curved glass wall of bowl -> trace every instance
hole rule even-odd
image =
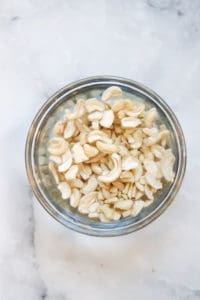
[[[68,85],[59,91],[54,95],[45,103],[36,116],[32,124],[28,135],[26,147],[26,164],[28,176],[35,195],[44,208],[56,219],[67,227],[77,231],[91,235],[104,236],[112,236],[125,234],[140,229],[158,217],[167,207],[171,203],[180,187],[185,171],[186,157],[186,153],[184,137],[180,126],[174,114],[167,104],[155,93],[137,82],[121,78],[103,76],[101,77],[94,77],[82,80]],[[176,158],[174,169],[176,175],[173,183],[165,183],[163,188],[156,196],[156,200],[148,207],[144,208],[140,214],[134,218],[130,217],[107,223],[103,223],[98,221],[93,221],[86,216],[79,214],[78,211],[70,206],[68,201],[62,199],[48,166],[48,158],[47,147],[48,141],[52,136],[53,127],[56,122],[61,119],[64,113],[65,109],[73,109],[74,105],[79,98],[90,98],[95,97],[100,99],[103,90],[112,85],[116,85],[122,88],[124,97],[137,101],[144,102],[147,109],[155,106],[159,115],[158,122],[166,125],[167,129],[171,132],[168,142]]]

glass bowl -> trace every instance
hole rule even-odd
[[[66,86],[50,97],[40,109],[32,123],[27,137],[25,155],[27,173],[31,187],[37,199],[49,214],[65,226],[76,231],[86,234],[97,236],[114,236],[126,234],[142,228],[160,216],[173,200],[181,185],[184,175],[186,163],[186,150],[183,132],[177,119],[170,107],[154,92],[141,84],[131,80],[127,79],[110,76],[100,76],[96,77],[92,77],[75,82]],[[174,167],[175,177],[173,183],[166,183],[161,191],[157,196],[155,200],[150,206],[143,209],[140,214],[135,217],[129,217],[107,223],[91,220],[87,216],[79,214],[78,211],[69,206],[69,202],[62,199],[50,172],[48,168],[47,154],[46,150],[48,141],[52,136],[52,129],[55,122],[61,118],[66,108],[72,108],[80,96],[89,98],[94,97],[99,97],[103,90],[112,85],[116,85],[122,88],[124,95],[131,99],[139,101],[143,101],[148,108],[156,107],[159,114],[159,118],[158,122],[164,123],[171,133],[168,143],[172,150],[176,158]]]

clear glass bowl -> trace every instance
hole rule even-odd
[[[172,110],[169,107],[158,95],[148,88],[134,81],[122,78],[107,76],[99,76],[81,80],[66,86],[53,95],[41,108],[32,123],[27,137],[26,148],[26,168],[30,184],[37,199],[50,215],[67,227],[79,232],[96,236],[114,236],[126,234],[142,228],[158,217],[167,208],[174,198],[181,185],[184,175],[186,163],[186,150],[184,138],[180,125]],[[176,175],[173,183],[166,183],[154,202],[148,207],[142,210],[140,214],[135,217],[130,217],[107,223],[92,220],[85,216],[80,214],[69,205],[68,201],[62,199],[48,168],[47,155],[46,149],[48,141],[52,136],[52,128],[56,121],[60,119],[66,108],[72,108],[78,97],[99,97],[103,90],[112,85],[116,85],[120,86],[127,97],[134,100],[143,101],[147,107],[156,107],[159,113],[159,118],[158,122],[164,123],[171,133],[169,141],[169,146],[171,147],[176,158],[174,169]]]

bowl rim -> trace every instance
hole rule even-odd
[[[28,131],[25,148],[25,165],[29,183],[36,198],[46,211],[55,219],[66,227],[81,233],[94,236],[101,236],[106,237],[124,235],[140,229],[146,226],[159,217],[173,201],[181,186],[185,174],[187,157],[185,140],[183,132],[177,117],[169,106],[159,95],[149,88],[142,84],[136,81],[116,76],[105,75],[101,76],[94,76],[85,78],[66,85],[60,89],[45,101],[35,116]],[[166,196],[157,208],[144,218],[138,221],[123,227],[118,226],[109,228],[109,223],[101,223],[106,224],[104,229],[94,228],[88,225],[84,225],[73,220],[66,220],[61,213],[60,213],[46,201],[38,188],[36,179],[34,175],[32,154],[35,144],[36,129],[43,118],[45,112],[49,107],[54,105],[59,102],[63,95],[71,94],[73,91],[77,91],[84,87],[91,86],[91,84],[97,84],[98,82],[102,84],[119,85],[133,87],[153,98],[157,100],[167,114],[169,115],[177,134],[177,140],[179,143],[179,167],[176,174],[176,178]],[[119,224],[118,220],[115,224]]]

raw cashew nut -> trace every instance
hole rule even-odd
[[[86,100],[85,105],[87,112],[90,113],[96,111],[103,112],[105,108],[104,103],[100,101],[99,102],[96,98],[93,98]]]
[[[114,198],[109,198],[105,200],[105,203],[108,204],[115,204],[118,200],[118,198],[116,197],[112,197]]]
[[[76,129],[74,122],[75,121],[69,121],[68,120],[67,125],[64,131],[64,138],[67,139],[71,138],[74,134]]]
[[[115,112],[122,111],[123,110],[125,105],[124,100],[119,100],[115,101],[112,105],[112,111]]]
[[[116,221],[120,219],[121,215],[120,212],[116,211],[114,211],[114,213],[112,217],[112,219]]]
[[[101,211],[109,221],[110,220],[113,218],[114,210],[110,208],[106,205],[102,205],[101,207],[100,205],[100,209]]]
[[[88,179],[90,176],[92,172],[91,168],[87,165],[81,164],[79,166],[79,173],[83,180],[88,180]]]
[[[99,214],[96,212],[93,213],[89,212],[88,217],[93,219],[94,217],[95,219],[99,217]]]
[[[145,105],[142,103],[132,102],[132,106],[131,109],[133,110],[126,110],[126,115],[132,117],[137,117],[141,115],[145,108]]]
[[[100,121],[100,124],[102,127],[109,128],[112,126],[114,119],[114,114],[112,110],[107,110],[105,111],[104,112],[102,118]]]
[[[134,128],[141,124],[141,122],[138,118],[134,117],[126,117],[122,119],[121,122],[123,128]]]
[[[118,145],[119,150],[119,154],[122,156],[126,156],[130,153],[129,152],[126,146],[124,145]],[[115,144],[117,144],[116,141]]]
[[[72,153],[75,163],[79,164],[80,163],[84,162],[84,161],[88,160],[88,158],[85,153],[82,146],[81,147],[80,143],[76,143],[76,145],[75,143],[72,149]]]
[[[145,194],[149,200],[154,200],[153,192],[151,188],[147,185],[146,185],[144,190]]]
[[[144,206],[144,201],[140,200],[136,201],[135,200],[134,205],[132,211],[131,215],[132,213],[132,216],[136,217],[134,216],[137,216],[139,214]]]
[[[151,127],[153,128],[143,128],[143,132],[148,136],[152,137],[156,137],[157,138],[159,132],[157,128],[155,127]]]
[[[151,173],[147,173],[145,176],[146,180],[149,185],[157,190],[161,189],[162,187],[162,185],[161,181],[156,179]]]
[[[85,195],[82,197],[81,197],[80,201],[80,205],[84,205],[84,206],[88,207],[95,202],[97,198],[97,194],[99,193],[96,192],[90,192],[90,193]]]
[[[139,191],[144,192],[145,189],[144,185],[139,182],[136,182],[135,185]]]
[[[95,130],[99,130],[99,121],[98,120],[94,120],[93,122],[92,120],[91,127],[91,128]]]
[[[108,199],[111,198],[110,192],[104,188],[102,188],[102,194],[104,198],[104,199]]]
[[[154,122],[156,121],[157,117],[157,112],[156,108],[153,108],[151,109],[145,113],[144,120],[145,126],[148,127],[152,127]]]
[[[84,146],[87,142],[87,133],[85,132],[80,132],[79,139],[81,145]]]
[[[79,118],[83,116],[85,112],[85,101],[83,99],[79,99],[77,102],[74,112],[70,114],[66,117],[68,117],[68,120],[74,120]]]
[[[89,179],[86,185],[84,186],[82,190],[83,194],[87,194],[96,190],[98,183],[95,176],[93,174]]]
[[[56,183],[58,184],[59,182],[59,175],[56,168],[54,163],[52,161],[51,163],[50,161],[49,166],[50,171],[51,171]]]
[[[86,163],[91,163],[89,164],[93,163],[96,163],[102,160],[105,155],[104,153],[99,153],[99,154],[92,158],[89,158],[91,159],[85,162]]]
[[[153,176],[157,178],[157,176],[158,172],[159,172],[157,163],[155,162],[151,159],[145,158],[143,162],[144,166],[144,168],[145,168],[147,172],[153,174]]]
[[[125,99],[124,102],[124,109],[127,110],[132,110],[133,111],[134,102],[133,101],[129,99]]]
[[[117,114],[119,119],[122,119],[126,117],[126,114],[124,110],[122,110],[117,113],[119,114]]]
[[[168,130],[165,130],[161,131],[158,135],[157,143],[158,142],[163,141],[167,141],[166,140],[169,135],[170,134]]]
[[[131,215],[132,209],[128,209],[130,210],[122,211],[122,216],[125,218]]]
[[[100,205],[98,202],[94,202],[94,203],[90,205],[88,209],[90,213],[95,213]]]
[[[130,156],[126,156],[128,157],[124,157],[122,160],[122,170],[128,171],[133,169],[137,169],[137,168],[139,164],[138,160]]]
[[[99,181],[104,182],[112,182],[116,180],[118,178],[119,178],[121,171],[121,160],[119,155],[115,153],[113,154],[112,154],[111,158],[113,162],[114,167],[113,168],[110,172],[104,175],[102,175],[98,177]]]
[[[66,182],[60,182],[58,185],[58,189],[60,190],[62,198],[65,200],[69,198],[71,194],[71,189],[68,183]]]
[[[161,159],[164,152],[165,151],[163,147],[159,145],[153,145],[151,148],[151,150],[153,154],[156,158]]]
[[[89,143],[93,143],[97,141],[102,141],[106,143],[112,143],[111,139],[103,132],[99,130],[94,130],[90,132],[89,133],[87,137],[87,139]]]
[[[71,179],[70,183],[73,187],[81,189],[82,188],[84,184],[83,183],[79,178],[76,178],[72,180]]]
[[[173,167],[175,160],[175,156],[172,154],[171,149],[167,149],[164,153],[161,160],[161,170],[164,177],[167,181],[172,182],[174,178],[175,175],[173,171]]]
[[[141,129],[137,129],[133,134],[133,137],[134,141],[131,145],[132,150],[133,149],[137,149],[141,147],[143,138]]]
[[[60,156],[50,155],[49,158],[49,160],[54,162],[58,165],[62,163],[62,157]]]
[[[66,123],[67,122],[62,121],[59,121],[55,124],[54,129],[54,135],[57,136],[61,136],[63,135]]]
[[[107,101],[111,99],[112,98],[120,98],[122,96],[122,92],[121,88],[120,88],[117,86],[112,86],[108,88],[103,92],[102,97],[102,101],[106,102]]]
[[[98,175],[102,174],[102,170],[100,166],[96,163],[92,163],[91,166],[92,171],[96,174]]]
[[[78,207],[81,195],[79,189],[75,188],[72,190],[72,193],[70,199],[70,205],[75,208]]]
[[[59,137],[56,137],[50,140],[50,144],[48,148],[49,153],[52,155],[60,156],[61,155],[68,149],[68,144],[63,138]]]
[[[113,144],[109,144],[99,141],[97,141],[96,146],[100,152],[106,153],[111,154],[109,153],[114,153],[118,152],[118,150],[117,146]]]
[[[98,192],[98,193],[97,197],[98,201],[104,200],[104,196],[103,196],[102,192]]]
[[[119,201],[115,204],[115,208],[122,210],[129,210],[133,205],[133,201],[131,200],[121,200],[123,201]]]
[[[71,167],[72,163],[72,155],[70,150],[68,149],[64,155],[63,156],[63,162],[62,164],[58,166],[58,171],[61,172],[65,172]]]
[[[71,180],[76,178],[78,172],[78,168],[79,169],[77,165],[72,165],[69,169],[65,174],[64,177],[65,175],[66,180]]]
[[[97,120],[101,120],[101,119],[103,115],[103,113],[99,111],[95,111],[91,113],[88,115],[88,120],[92,122],[93,121]]]
[[[87,157],[88,156],[90,158],[96,156],[99,152],[97,148],[88,144],[85,144],[83,147],[84,151]]]

